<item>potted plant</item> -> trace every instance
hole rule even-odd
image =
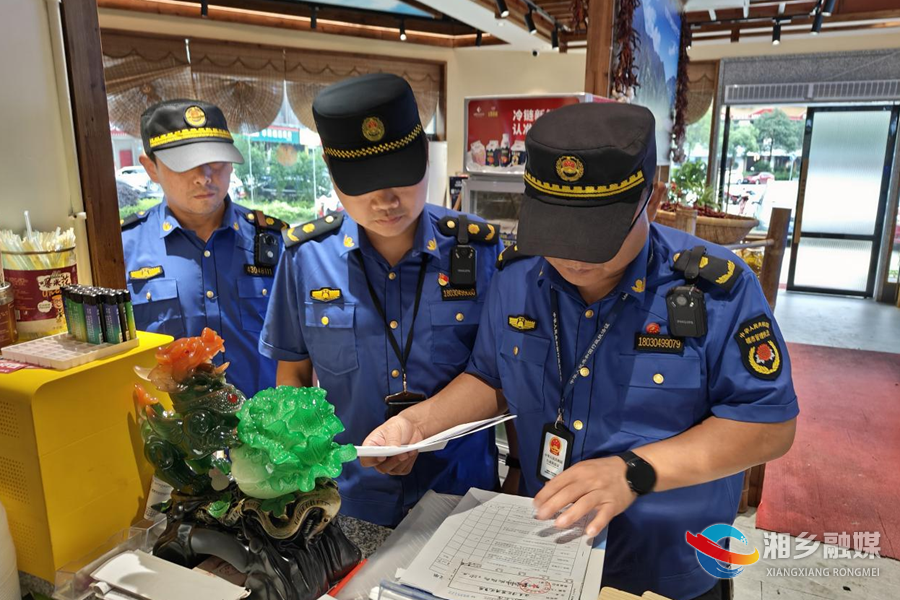
[[[754,228],[760,223],[757,219],[722,212],[713,187],[706,185],[706,165],[701,161],[691,161],[674,171],[669,188],[668,201],[661,206],[655,220],[660,224],[672,227],[676,226],[676,212],[680,210],[695,210],[697,214],[695,234],[701,238],[718,244],[727,245],[739,242]]]

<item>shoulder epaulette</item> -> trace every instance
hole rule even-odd
[[[343,213],[329,214],[323,218],[293,227],[286,228],[282,232],[284,243],[286,248],[300,244],[328,233],[332,233],[337,231],[341,227],[344,217]]]
[[[469,221],[467,228],[470,241],[481,243],[496,243],[499,237],[500,226],[482,221]],[[438,223],[440,231],[445,235],[451,237],[456,237],[459,224],[458,218],[446,216],[442,218]]]
[[[276,231],[282,231],[290,227],[287,223],[277,218],[266,215],[261,211],[256,210],[254,211],[249,211],[244,215],[246,220],[255,226],[261,228]]]
[[[502,251],[498,257],[496,267],[498,270],[502,270],[507,265],[520,259],[529,257],[529,255],[519,252],[517,244],[510,245]]]
[[[743,269],[739,261],[716,257],[706,253],[701,259],[700,264],[699,277],[730,292],[738,280]],[[687,266],[689,251],[686,250],[675,254],[673,258],[674,267],[675,271],[684,272]]]
[[[120,225],[122,229],[128,228],[136,223],[142,222],[146,219],[148,215],[148,211],[140,211],[120,220]]]

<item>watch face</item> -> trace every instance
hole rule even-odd
[[[639,458],[636,458],[628,463],[627,478],[633,490],[640,495],[648,493],[653,490],[656,480],[656,476],[655,471],[650,464]]]

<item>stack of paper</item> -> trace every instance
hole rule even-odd
[[[499,597],[521,597],[522,593],[552,600],[579,600],[591,554],[592,539],[584,534],[587,516],[566,530],[555,529],[550,521],[537,521],[531,499],[471,489],[400,578],[403,583],[451,600],[494,600]]]
[[[450,441],[487,429],[514,418],[514,415],[505,415],[503,416],[459,425],[430,437],[417,443],[398,446],[356,446],[358,457],[390,457],[413,451],[430,452],[443,449]]]

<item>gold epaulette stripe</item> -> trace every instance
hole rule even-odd
[[[639,186],[645,182],[643,172],[639,171],[621,183],[616,184],[593,186],[572,186],[547,183],[539,180],[526,171],[524,177],[526,182],[538,191],[556,196],[573,198],[595,198],[613,196]]]
[[[404,137],[398,140],[369,147],[355,150],[342,150],[333,148],[325,147],[323,152],[328,156],[332,156],[337,158],[348,159],[366,157],[404,148],[414,141],[418,135],[423,131],[420,123],[412,131]]]
[[[216,128],[192,128],[172,132],[151,138],[149,142],[150,147],[152,148],[174,142],[191,139],[212,137],[226,139],[230,141],[233,140],[232,136],[229,131]]]

